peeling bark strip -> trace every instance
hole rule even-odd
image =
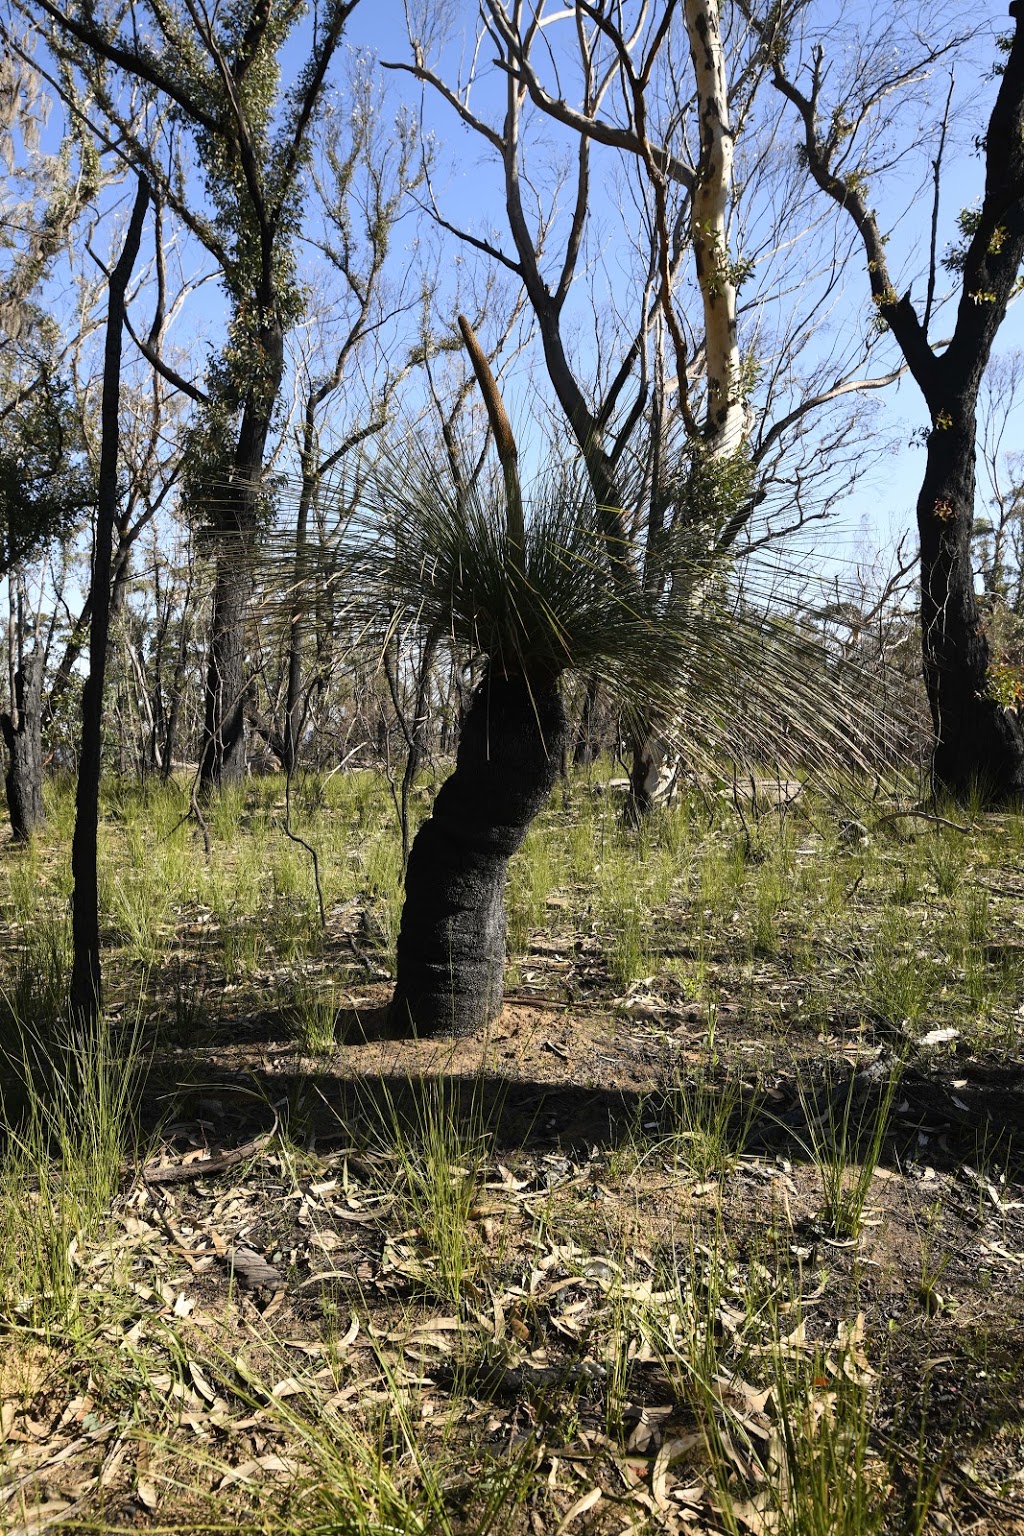
[[[152,1186],[161,1186],[175,1183],[190,1182],[218,1174],[253,1158],[273,1140],[278,1128],[278,1118],[275,1112],[274,1123],[271,1129],[237,1147],[188,1163],[179,1163],[163,1166],[146,1165],[141,1171],[141,1176],[145,1183]]]
[[[418,832],[411,851],[406,878],[406,893],[397,948],[397,980],[391,1014],[397,1028],[425,1035],[466,1034],[486,1026],[502,1010],[505,955],[505,885],[509,858],[521,847],[531,823],[547,801],[557,779],[568,729],[558,686],[489,674],[476,692],[462,727],[455,771],[439,790],[431,815]]]
[[[0,727],[9,757],[5,783],[11,826],[15,842],[27,842],[44,825],[42,724],[43,652],[38,648],[25,658],[14,679],[15,695],[11,713],[0,714]]]

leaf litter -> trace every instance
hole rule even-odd
[[[773,1533],[785,1528],[788,1470],[779,1432],[781,1379],[803,1391],[808,1435],[827,1436],[848,1392],[864,1394],[878,1409],[872,1454],[913,1439],[896,1414],[921,1359],[933,1390],[935,1464],[945,1466],[942,1436],[970,1445],[971,1478],[949,1464],[945,1508],[971,1511],[978,1531],[1010,1532],[1019,1507],[1024,1444],[971,1418],[1002,1370],[1013,1393],[1013,1360],[972,1358],[978,1328],[1019,1342],[1024,1193],[1013,1159],[973,1163],[963,1150],[982,1112],[1013,1122],[1013,1067],[1005,1091],[965,1049],[964,1029],[941,1014],[906,1035],[927,1051],[929,1075],[908,1073],[894,1115],[899,1150],[878,1168],[861,1232],[841,1239],[821,1226],[818,1174],[783,1128],[801,1125],[800,1076],[830,1058],[856,1072],[876,1054],[875,1042],[837,1018],[782,1051],[714,957],[703,1001],[663,970],[610,997],[598,940],[556,932],[529,956],[530,1001],[513,1002],[487,1045],[487,1070],[514,1102],[510,1132],[489,1146],[466,1209],[467,1261],[457,1296],[447,1293],[429,1213],[410,1200],[408,1171],[385,1143],[394,1126],[357,1097],[290,1141],[212,1108],[176,1124],[167,1148],[111,1212],[116,1234],[94,1250],[80,1244],[75,1268],[94,1299],[84,1337],[38,1341],[26,1325],[7,1332],[0,1367],[0,1519],[24,1533],[106,1509],[118,1521],[188,1524],[188,1505],[244,1518],[255,1498],[281,1504],[324,1477],[314,1426],[391,1426],[399,1480],[414,1488],[419,1464],[455,1444],[471,1465],[490,1466],[529,1454],[542,1488],[522,1512],[522,1525],[540,1533],[742,1530]],[[737,1059],[770,1108],[736,1156],[704,1176],[689,1166],[695,1129],[673,1136],[664,1085],[707,1060],[709,1030],[723,1059]],[[473,1078],[475,1041],[447,1054],[423,1043],[406,1051],[356,1043],[329,1066],[333,1083]],[[205,1051],[210,1078],[258,1072],[277,1095],[316,1098],[296,1052],[261,1045]],[[796,1019],[798,984],[764,965],[755,972],[766,1018]],[[932,1315],[916,1299],[931,1242],[942,1277],[942,1306]],[[707,1353],[699,1398],[683,1382],[695,1350]],[[118,1407],[117,1381],[134,1379],[138,1411]],[[833,1130],[828,1101],[816,1098],[813,1131]],[[359,995],[365,1009],[385,1001],[371,983]],[[771,1291],[776,1327],[757,1311]],[[202,1089],[229,1105],[230,1089]]]

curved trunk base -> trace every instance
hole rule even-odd
[[[1024,804],[1024,726],[1016,710],[1004,707],[987,697],[975,694],[963,700],[961,716],[956,728],[939,735],[935,744],[932,763],[933,792],[945,792],[961,803],[975,801],[986,807],[1017,806]]]
[[[553,683],[530,685],[521,678],[487,677],[476,692],[461,731],[455,771],[439,790],[431,814],[414,839],[406,874],[405,900],[397,946],[397,981],[391,1008],[391,1026],[400,1034],[463,1036],[486,1026],[502,1010],[505,955],[505,889],[508,858],[521,847],[531,822],[547,801],[558,777],[568,729],[558,689]]]

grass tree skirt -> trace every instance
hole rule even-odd
[[[391,1016],[396,1029],[422,1035],[466,1034],[484,1026],[502,1009],[505,954],[505,891],[508,860],[521,846],[532,821],[548,800],[559,771],[568,728],[557,685],[489,675],[477,690],[462,727],[455,770],[437,794],[432,813],[415,838],[407,868],[405,898],[397,947],[397,979]]]

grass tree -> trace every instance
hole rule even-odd
[[[625,587],[596,517],[588,476],[558,473],[528,497],[521,486],[514,438],[488,365],[467,322],[461,326],[486,402],[502,470],[490,484],[453,473],[450,462],[406,446],[378,456],[359,490],[349,590],[353,604],[381,629],[382,649],[398,625],[443,638],[476,680],[463,718],[455,766],[414,840],[407,868],[393,1007],[395,1027],[424,1034],[464,1033],[485,1027],[502,1008],[505,953],[505,887],[508,864],[555,785],[568,732],[561,685],[568,674],[597,679],[631,719],[663,719],[693,765],[713,770],[738,760],[804,768],[856,755],[865,736],[855,706],[848,706],[820,646],[756,599],[757,580],[701,541],[670,551],[671,582]]]
[[[589,479],[596,518],[628,588],[675,582],[666,556],[700,538],[718,546],[713,561],[743,539],[767,502],[777,506],[773,537],[826,514],[838,479],[848,483],[860,472],[844,446],[855,436],[859,455],[866,449],[849,413],[824,436],[814,425],[824,407],[887,382],[864,376],[871,344],[834,351],[824,366],[809,341],[831,306],[833,253],[822,251],[772,153],[779,107],[767,89],[766,48],[735,7],[716,0],[659,0],[656,4],[549,6],[541,0],[480,0],[474,45],[461,56],[452,46],[457,10],[437,3],[407,8],[409,57],[385,65],[408,74],[452,114],[495,168],[508,234],[495,232],[490,203],[467,204],[453,223],[432,188],[430,206],[439,226],[519,285],[534,319],[550,389]],[[674,780],[676,767],[659,717],[640,717],[630,744],[631,805],[637,816],[649,814]],[[794,0],[788,12],[802,14],[806,0]],[[673,524],[689,521],[688,538]]]

